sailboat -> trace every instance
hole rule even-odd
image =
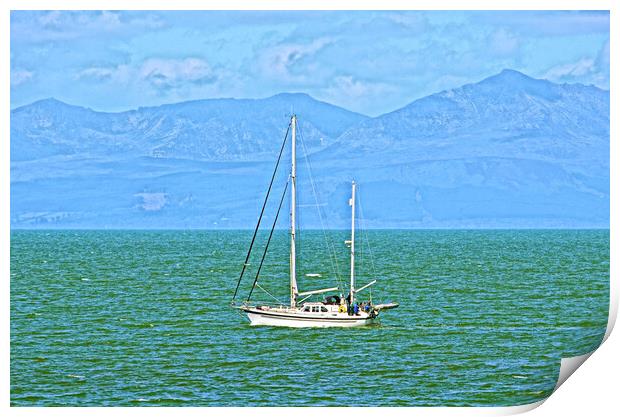
[[[251,325],[259,325],[293,327],[353,327],[369,325],[377,319],[382,311],[398,307],[398,303],[374,304],[370,300],[359,303],[357,299],[359,293],[377,282],[376,279],[359,288],[355,287],[355,250],[356,184],[354,180],[351,185],[351,197],[349,201],[351,208],[351,237],[345,242],[350,248],[350,283],[347,296],[343,297],[344,288],[334,287],[324,289],[300,292],[297,284],[296,223],[297,192],[296,187],[296,146],[297,116],[293,115],[286,133],[261,212],[237,285],[231,306],[246,314]],[[258,279],[289,183],[291,196],[290,213],[290,300],[289,304],[251,304],[250,299],[253,290],[258,284]],[[242,304],[236,304],[236,298],[240,284],[247,266],[265,208],[288,135],[291,130],[291,172],[280,201],[278,209],[250,294]],[[312,296],[331,292],[335,294],[327,296],[321,301],[305,301]],[[310,277],[319,274],[305,274]]]

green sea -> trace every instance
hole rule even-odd
[[[358,238],[358,285],[377,279],[378,283],[358,295],[376,302],[399,301],[400,308],[383,312],[377,324],[359,329],[297,329],[250,326],[246,317],[229,307],[251,237],[252,231],[11,231],[10,325],[10,399],[13,406],[503,406],[529,403],[548,397],[556,384],[561,357],[583,354],[596,348],[604,336],[609,311],[609,230],[569,230],[411,231],[370,231]],[[342,242],[348,237],[345,231],[309,231],[300,233],[299,287],[307,291],[348,282],[348,250]],[[285,231],[276,232],[253,296],[258,300],[288,302],[288,238]],[[240,287],[238,301],[245,300],[254,279],[266,236],[260,233],[255,252]]]

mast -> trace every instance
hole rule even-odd
[[[351,210],[351,246],[350,244],[351,251],[350,274],[350,304],[353,305],[355,298],[355,270],[354,266],[355,248],[355,200],[356,184],[354,180],[352,183],[352,196],[350,200]]]
[[[298,291],[296,277],[296,244],[295,240],[296,228],[296,126],[297,122],[296,115],[291,116],[292,136],[292,157],[291,180],[291,232],[290,255],[290,306],[295,308]]]

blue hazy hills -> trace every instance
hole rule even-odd
[[[381,228],[576,227],[609,227],[610,181],[610,138],[609,91],[579,84],[559,84],[532,78],[511,69],[478,82],[418,99],[401,109],[372,118],[315,99],[305,94],[281,94],[265,99],[214,99],[185,102],[116,113],[99,112],[49,99],[11,110],[11,227],[19,228],[253,228],[292,112],[299,117],[298,182],[301,227],[320,227],[317,205],[327,227],[346,228],[350,210],[347,203],[352,178],[360,184],[360,197],[365,226]],[[290,150],[287,145],[266,218],[273,218],[273,208],[289,172]]]

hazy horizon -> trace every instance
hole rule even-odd
[[[38,99],[11,109],[11,111],[15,110],[47,100],[54,100],[70,106],[80,107],[88,109],[98,113],[102,113],[115,114],[136,111],[142,109],[155,108],[193,102],[213,100],[237,100],[241,101],[248,100],[263,100],[283,95],[306,95],[318,101],[335,106],[335,104],[322,100],[318,100],[310,94],[301,92],[283,91],[264,97],[218,97],[198,98],[173,102],[168,102],[151,106],[140,105],[130,109],[114,111],[106,111],[75,103],[66,102],[55,97],[49,97]],[[393,109],[381,114],[374,116],[354,111],[345,107],[337,106],[358,114],[372,118],[376,118],[399,110],[400,108]],[[583,85],[583,86],[596,88],[604,92],[609,92],[610,90],[599,87],[593,84],[584,84],[576,81],[564,83],[566,84]],[[511,68],[504,68],[500,73],[490,75],[484,79],[499,75],[505,71],[514,71],[525,75],[529,77],[529,75]],[[444,92],[445,90],[432,92],[428,95],[432,95]],[[405,105],[407,105],[425,97],[418,97]],[[545,78],[538,78],[541,80],[554,82]]]

